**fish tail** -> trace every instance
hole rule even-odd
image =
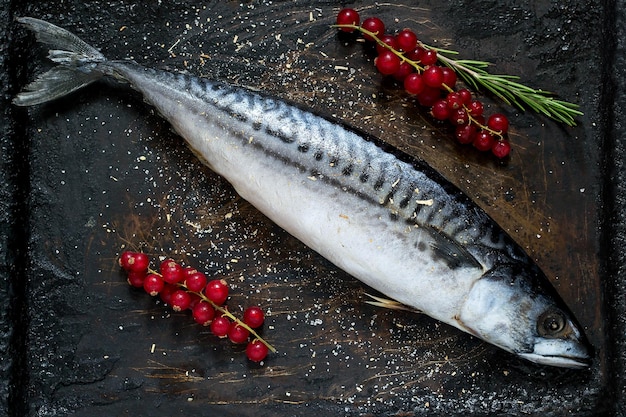
[[[105,75],[97,66],[107,60],[99,51],[68,31],[45,21],[29,17],[20,17],[15,20],[34,32],[38,41],[51,46],[48,58],[59,65],[39,76],[14,98],[13,103],[18,106],[30,106],[44,103],[59,98],[79,89],[101,78]]]

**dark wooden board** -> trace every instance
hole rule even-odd
[[[130,57],[147,66],[210,76],[260,89],[352,124],[431,164],[486,209],[540,264],[584,327],[597,355],[588,372],[542,367],[523,361],[422,315],[380,309],[363,303],[369,290],[285,233],[236,195],[230,186],[198,161],[162,119],[133,92],[122,85],[98,83],[55,103],[14,113],[28,144],[30,186],[27,286],[29,320],[25,354],[28,365],[26,407],[30,415],[168,415],[212,410],[223,415],[461,415],[597,415],[610,409],[607,317],[603,298],[601,214],[602,182],[602,138],[599,132],[601,78],[587,75],[602,64],[602,32],[589,34],[588,28],[601,26],[604,12],[594,2],[440,2],[352,3],[364,15],[380,15],[392,29],[414,28],[424,41],[461,51],[463,57],[494,61],[494,71],[520,75],[525,83],[558,92],[564,99],[579,103],[584,113],[576,128],[566,128],[533,113],[522,113],[485,98],[491,112],[504,111],[512,121],[513,154],[505,164],[454,143],[449,128],[437,124],[396,86],[374,72],[371,52],[353,37],[339,35],[329,27],[340,7],[333,2],[100,2],[59,4],[45,1],[15,8],[13,14],[38,16],[70,29],[112,58]],[[269,312],[263,335],[280,350],[261,366],[247,362],[242,348],[216,339],[184,314],[176,313],[128,285],[115,260],[124,248],[143,249],[154,258],[169,256],[231,282],[231,309],[257,303]],[[44,49],[34,45],[33,37],[15,27],[14,58],[28,70],[18,74],[22,83],[47,67]]]

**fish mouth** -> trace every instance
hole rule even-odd
[[[591,364],[591,346],[581,334],[577,331],[571,334],[569,338],[561,339],[551,339],[540,337],[535,337],[532,343],[532,351],[515,348],[501,344],[496,341],[486,337],[479,332],[464,323],[460,317],[455,317],[455,325],[462,330],[529,361],[539,364],[565,368],[578,369],[583,369],[588,368]]]
[[[536,363],[541,364],[567,368],[582,369],[589,367],[591,363],[590,349],[586,343],[577,340],[549,339],[540,339],[535,342],[533,352],[522,352],[516,353],[521,357]]]
[[[540,355],[533,353],[520,353],[519,356],[530,361],[540,364],[566,368],[579,369],[589,368],[591,361],[589,356],[584,357],[570,356],[565,356],[561,355],[557,356],[550,356]]]

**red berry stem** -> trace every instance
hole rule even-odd
[[[351,21],[355,21],[354,16],[356,12],[351,9],[343,9],[338,16],[336,27],[348,32],[357,31],[361,32],[366,40],[376,42],[378,55],[374,62],[379,72],[385,75],[391,75],[398,80],[403,82],[405,90],[410,94],[416,95],[420,104],[431,107],[431,113],[434,118],[441,121],[449,120],[457,128],[455,134],[460,144],[472,143],[479,151],[490,151],[499,158],[507,157],[510,151],[510,145],[505,137],[508,127],[508,121],[505,116],[499,114],[496,123],[485,123],[482,116],[483,104],[477,100],[471,100],[471,93],[464,89],[457,92],[453,89],[458,78],[452,67],[443,67],[435,65],[439,57],[436,50],[420,42],[411,30],[405,29],[395,36],[384,33],[384,23],[376,18],[366,19],[360,27],[354,23],[340,23],[346,20],[343,15],[349,15]],[[441,99],[441,92],[447,92],[447,98]],[[475,125],[477,129],[468,129],[465,125]]]
[[[552,92],[531,88],[516,81],[520,77],[508,75],[494,75],[485,70],[491,63],[484,61],[457,59],[453,59],[445,55],[458,55],[456,51],[433,47],[420,43],[408,28],[399,33],[391,44],[396,50],[400,50],[410,54],[414,45],[426,50],[424,55],[437,55],[435,59],[431,57],[420,59],[423,65],[432,65],[438,60],[453,71],[457,71],[467,84],[478,90],[484,89],[489,91],[508,105],[513,105],[523,110],[529,109],[570,126],[576,126],[575,117],[582,115],[578,105],[557,99]],[[374,40],[378,38],[386,42],[390,35],[385,35],[385,25],[380,19],[373,17],[367,19],[359,26],[360,18],[358,12],[352,9],[346,8],[338,13],[335,27],[347,32],[361,31],[365,40]]]
[[[264,344],[272,353],[276,353],[277,351],[274,347],[257,334],[255,330],[230,312],[227,308],[216,303],[200,291],[192,291],[186,284],[186,282],[177,282],[175,285],[184,289],[189,293],[199,297],[203,301],[208,303],[223,316],[227,317],[239,326],[245,329],[257,340]],[[160,275],[159,271],[148,269],[148,273],[156,275]]]
[[[359,31],[366,40],[375,42],[378,55],[374,62],[377,69],[382,75],[390,75],[403,82],[405,91],[416,96],[420,104],[431,107],[431,114],[436,120],[449,121],[457,128],[455,134],[460,144],[472,143],[478,151],[491,151],[498,158],[507,157],[510,151],[510,145],[505,136],[509,125],[507,118],[500,114],[490,117],[488,123],[484,122],[482,102],[471,99],[471,93],[464,89],[467,94],[461,94],[454,89],[457,79],[455,68],[446,62],[444,67],[435,65],[441,58],[436,49],[422,43],[410,29],[404,29],[396,35],[385,34],[385,25],[379,18],[367,18],[360,27],[358,13],[352,9],[344,9],[337,15],[337,28],[347,32]],[[469,129],[465,125],[474,125],[478,129]],[[445,99],[441,99],[442,92],[448,94]]]
[[[231,313],[224,305],[228,297],[228,284],[223,280],[214,280],[207,282],[206,275],[191,267],[184,268],[174,260],[167,259],[160,264],[159,272],[149,267],[149,259],[144,253],[124,251],[119,258],[119,264],[127,273],[127,282],[134,287],[141,287],[152,296],[158,296],[175,311],[191,310],[194,321],[204,326],[209,326],[212,333],[220,338],[227,337],[234,343],[245,343],[253,336],[246,350],[246,355],[251,361],[258,362],[262,361],[270,351],[275,353],[276,349],[266,341],[254,330],[262,325],[265,317],[262,309],[256,306],[248,307],[244,312],[244,319],[241,320]],[[216,311],[221,314],[216,315]]]

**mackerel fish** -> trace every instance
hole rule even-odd
[[[519,245],[481,209],[457,188],[427,165],[355,130],[258,92],[216,81],[146,68],[130,60],[108,60],[96,49],[64,29],[35,18],[23,17],[16,20],[34,32],[40,42],[50,45],[49,58],[59,65],[41,75],[13,99],[16,106],[31,106],[54,100],[104,77],[110,77],[130,84],[172,125],[204,163],[228,180],[239,194],[281,227],[337,266],[388,297],[523,358],[541,364],[573,368],[588,367],[590,359],[590,347],[580,326],[543,273]]]

